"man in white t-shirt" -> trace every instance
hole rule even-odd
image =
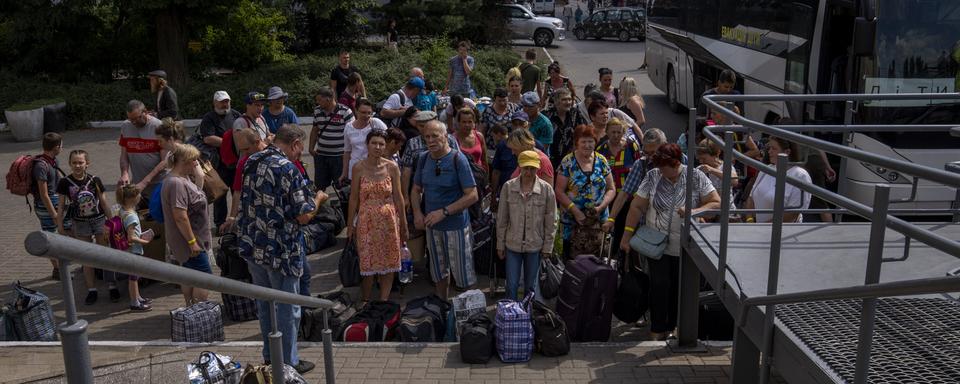
[[[409,80],[403,88],[390,95],[383,105],[379,117],[390,127],[396,127],[400,125],[400,120],[407,108],[414,105],[416,98],[424,87],[424,82],[422,78],[414,77]]]

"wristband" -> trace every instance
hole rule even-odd
[[[574,208],[575,205],[572,201],[566,208],[568,211]]]
[[[629,232],[631,233],[635,232],[636,229],[634,227],[626,226],[624,229],[625,232]]]
[[[197,243],[197,242],[196,238],[194,238],[190,240],[186,243],[189,245],[193,245]]]
[[[615,218],[613,217],[607,217],[609,218],[605,221],[610,222],[615,222]]]

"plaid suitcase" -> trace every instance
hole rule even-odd
[[[11,315],[17,336],[22,341],[54,341],[58,340],[56,324],[52,310],[47,296],[43,294],[23,286],[18,282],[14,285],[15,301]]]
[[[224,310],[230,321],[239,322],[254,320],[258,318],[256,301],[247,297],[231,295],[225,293],[221,293]]]
[[[498,300],[494,326],[494,332],[497,352],[502,362],[507,363],[530,361],[534,346],[534,330],[530,314],[530,303],[534,296],[531,291],[523,301],[505,300]]]
[[[170,311],[171,319],[171,340],[174,342],[211,342],[224,340],[224,333],[222,317],[222,308],[219,303],[208,301],[204,301],[195,304],[189,307],[183,307]]]

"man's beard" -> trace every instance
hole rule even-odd
[[[214,110],[217,115],[223,116],[227,114],[228,109],[224,108],[226,109],[215,108]]]

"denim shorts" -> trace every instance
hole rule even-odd
[[[180,266],[198,271],[207,273],[212,274],[212,269],[206,251],[201,251],[198,255],[190,258]]]
[[[72,227],[76,237],[88,238],[92,236],[99,236],[105,234],[105,216],[90,220],[74,220]]]

